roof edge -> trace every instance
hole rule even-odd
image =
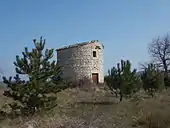
[[[56,51],[65,50],[66,49],[75,47],[89,44],[94,43],[100,43],[99,40],[90,40],[92,41],[83,42],[74,44],[67,46],[66,46],[56,49]],[[102,45],[103,47],[103,44]]]

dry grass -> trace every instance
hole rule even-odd
[[[144,92],[139,92],[134,98],[125,100],[121,103],[117,103],[118,99],[113,96],[103,89],[94,87],[94,88],[68,89],[60,93],[58,101],[59,102],[59,106],[48,112],[42,115],[38,115],[31,118],[25,119],[19,118],[12,120],[7,119],[0,122],[0,128],[26,128],[29,126],[34,126],[34,128],[133,128],[131,127],[140,128],[170,128],[170,112],[169,114],[170,108],[170,92],[169,90],[161,94],[158,94],[155,98],[151,98],[144,94]]]

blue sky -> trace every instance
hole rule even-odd
[[[149,59],[147,47],[149,42],[151,42],[153,38],[166,33],[170,31],[170,1],[166,0],[96,0],[0,0],[0,67],[6,75],[13,75],[13,63],[16,54],[20,54],[24,49],[25,45],[32,49],[33,46],[32,39],[35,38],[39,39],[42,35],[47,41],[46,48],[58,48],[67,45],[96,39],[105,45],[104,55],[104,67],[105,73],[111,67],[122,59],[128,59],[131,61],[134,68],[139,68],[139,62],[143,62]]]

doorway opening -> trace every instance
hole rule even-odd
[[[92,77],[93,83],[94,83],[98,84],[99,82],[99,80],[98,75],[99,77],[98,73],[92,73]]]

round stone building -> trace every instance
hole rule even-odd
[[[61,48],[57,49],[57,60],[59,65],[63,67],[63,72],[61,77],[64,78],[68,79],[77,80],[87,78],[91,80],[91,82],[100,83],[104,83],[104,79],[103,62],[103,51],[104,47],[98,40],[94,40],[92,41],[86,42],[68,46]]]

